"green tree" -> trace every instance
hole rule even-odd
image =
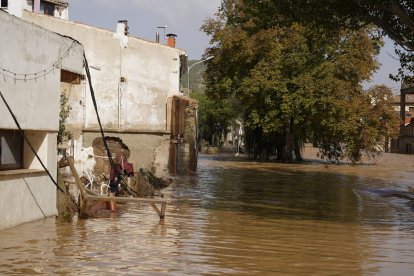
[[[356,30],[364,27],[369,24],[375,24],[398,45],[403,49],[396,48],[396,52],[400,55],[402,67],[399,73],[399,79],[413,72],[414,66],[414,1],[398,0],[328,0],[324,1],[316,0],[299,0],[295,1],[287,0],[262,0],[260,1],[250,0],[243,1],[243,12],[257,18],[259,15],[262,19],[256,22],[260,24],[260,28],[270,28],[286,21],[294,21],[335,32],[344,28],[352,29]]]
[[[334,33],[325,29],[304,25],[286,18],[283,14],[273,14],[273,25],[265,22],[268,18],[261,15],[249,1],[235,0],[222,1],[221,8],[215,19],[207,20],[202,29],[211,36],[211,45],[205,53],[216,57],[207,64],[206,76],[208,96],[213,99],[236,98],[243,109],[247,146],[251,157],[265,159],[276,152],[278,157],[290,163],[295,152],[296,159],[300,159],[300,144],[308,140],[312,141],[320,147],[322,157],[331,160],[337,160],[345,155],[356,161],[364,150],[370,151],[379,141],[378,137],[362,140],[355,139],[355,134],[363,131],[365,136],[369,134],[363,126],[357,127],[366,108],[370,107],[370,101],[363,101],[367,106],[361,107],[360,100],[367,97],[360,84],[363,80],[367,80],[378,66],[375,60],[381,42],[375,34],[375,29],[368,26],[357,31],[342,29]],[[259,1],[266,3],[271,1]]]
[[[195,99],[199,101],[199,139],[203,139],[211,145],[218,146],[221,137],[226,137],[228,133],[229,127],[231,126],[237,115],[234,102],[228,99],[218,100],[215,101],[208,98],[203,92],[194,91],[191,96]]]

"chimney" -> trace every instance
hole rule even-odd
[[[166,35],[168,38],[168,46],[169,46],[173,48],[175,48],[176,44],[176,37],[178,36],[172,33],[171,33]]]
[[[121,35],[128,36],[129,32],[128,21],[126,20],[119,20],[117,26],[116,34]]]
[[[156,32],[156,42],[159,43],[160,43],[160,36],[159,32]]]

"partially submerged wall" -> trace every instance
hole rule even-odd
[[[51,32],[6,13],[0,10],[0,82],[0,90],[10,106],[21,126],[26,136],[52,175],[56,180],[56,137],[59,126],[60,68],[81,73],[83,65],[83,49],[81,45],[72,39]],[[17,169],[0,169],[0,225],[0,229],[56,214],[56,188],[45,172],[28,145],[23,143],[22,147],[10,148],[13,155],[18,151],[22,158],[22,162]],[[4,103],[0,99],[0,131],[7,132],[18,130]],[[0,148],[9,145],[0,138]],[[0,155],[0,165],[2,160]]]
[[[170,158],[169,162],[170,166],[170,172],[174,173],[179,172],[195,171],[197,167],[197,158],[198,154],[197,147],[198,106],[198,102],[190,98],[183,96],[174,96],[171,100],[171,138],[172,144],[170,150]]]

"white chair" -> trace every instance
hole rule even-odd
[[[89,181],[89,182],[85,187],[85,188],[92,189],[94,185],[94,181],[96,184],[97,180],[96,178],[90,169],[89,168],[86,172],[86,175]]]

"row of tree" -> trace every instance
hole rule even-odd
[[[390,104],[392,93],[386,86],[376,86],[365,92],[361,84],[370,78],[379,66],[376,58],[382,45],[382,36],[384,31],[404,47],[412,47],[413,37],[409,27],[402,27],[404,16],[395,19],[398,11],[408,11],[407,17],[412,18],[413,6],[407,1],[337,1],[239,0],[223,0],[217,16],[206,21],[202,28],[211,38],[211,45],[206,51],[206,55],[216,57],[207,63],[206,78],[207,88],[206,93],[212,106],[218,109],[222,106],[227,108],[222,116],[241,116],[244,123],[246,148],[253,159],[268,159],[272,154],[287,162],[301,159],[301,145],[305,142],[310,142],[319,147],[321,158],[337,161],[345,156],[356,163],[364,153],[370,155],[377,153],[378,147],[398,132],[398,119]],[[411,53],[401,50],[397,51],[406,62],[398,77],[403,77],[410,71]],[[215,122],[216,129],[212,129],[211,133],[222,131],[224,126],[219,122]],[[391,14],[385,5],[393,5],[395,13]],[[234,113],[227,110],[230,103]]]

